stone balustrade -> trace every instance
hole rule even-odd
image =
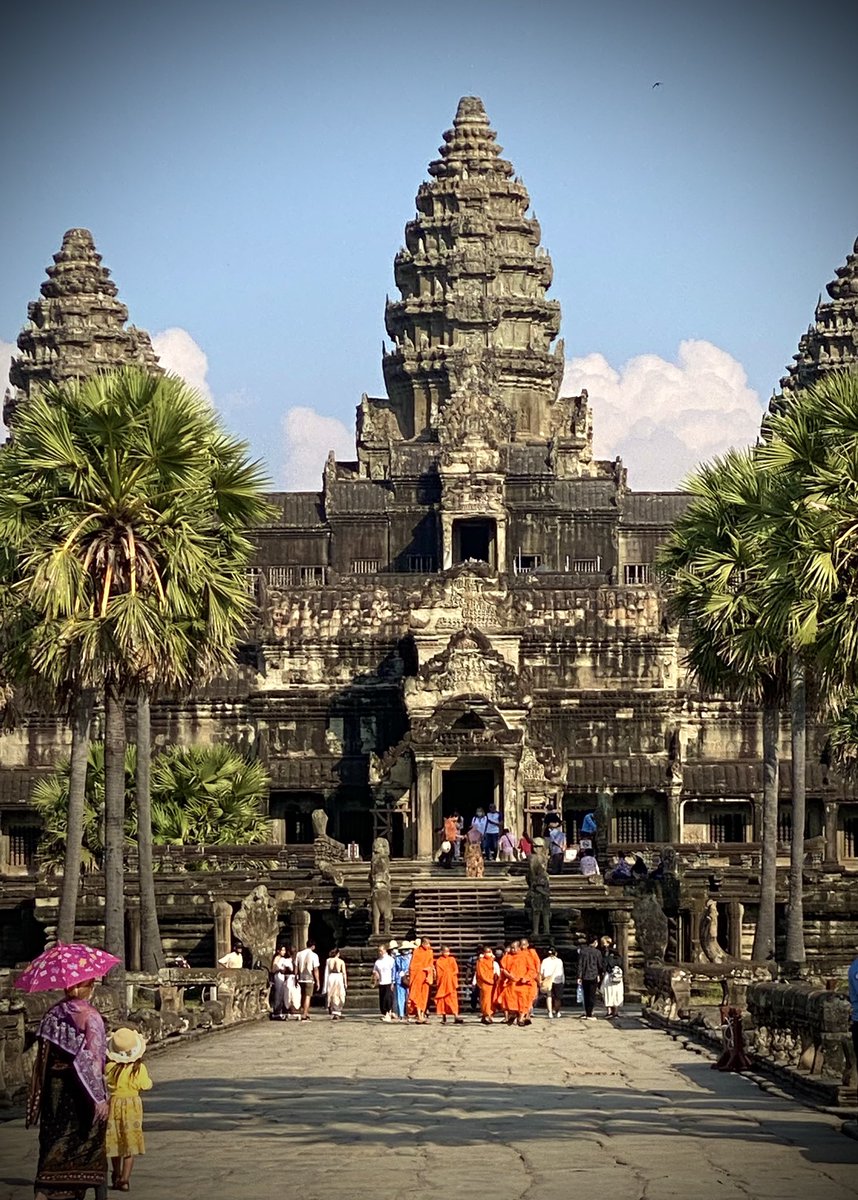
[[[770,981],[753,983],[748,989],[747,1005],[751,1026],[746,1035],[746,1039],[758,1062],[777,1069],[790,1083],[824,1094],[831,1104],[855,1106],[858,1086],[858,1069],[851,1037],[851,1011],[846,993],[832,991],[812,983],[783,983]]]
[[[756,983],[772,980],[769,967],[747,962],[729,960],[721,963],[650,964],[644,970],[643,1004],[647,1012],[665,1024],[675,1022],[707,1027],[713,1031],[721,1028],[721,1008],[730,1007],[745,1009],[748,989]]]
[[[150,1044],[155,1045],[189,1034],[201,1035],[216,1029],[259,1018],[269,1013],[269,977],[266,971],[239,969],[189,969],[167,968],[155,974],[127,973],[127,1013],[120,1012],[115,991],[107,987],[97,987],[93,1001],[103,1014],[108,1030],[123,1024],[140,1030]],[[21,993],[14,989],[11,971],[0,972],[0,1109],[21,1105],[26,1092],[35,1055],[36,1035],[42,1016],[61,996],[60,992]]]

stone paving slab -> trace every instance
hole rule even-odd
[[[333,1025],[320,1015],[307,1023],[261,1023],[152,1057],[149,1065],[156,1087],[145,1097],[147,1153],[135,1166],[131,1193],[147,1200],[264,1200],[292,1196],[305,1200],[445,1200],[491,1196],[493,1200],[594,1200],[856,1200],[858,1196],[858,1142],[842,1135],[838,1118],[765,1093],[747,1079],[712,1071],[709,1062],[627,1013],[617,1029],[605,1021],[585,1025],[572,1015],[551,1023],[540,1015],[528,1029],[482,1026],[469,1016],[465,1026],[399,1026],[358,1014]],[[37,1136],[18,1121],[0,1125],[0,1200],[31,1200]]]

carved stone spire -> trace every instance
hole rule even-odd
[[[88,377],[96,372],[134,363],[151,370],[160,370],[147,333],[126,325],[129,310],[117,298],[117,289],[95,248],[91,233],[84,229],[70,229],[63,237],[62,247],[47,270],[47,279],[40,287],[41,297],[28,305],[28,322],[16,341],[21,354],[12,360],[9,378],[14,390],[5,394],[4,421],[11,427],[16,406],[41,385]]]
[[[395,349],[383,355],[383,369],[389,397],[404,437],[437,438],[439,418],[447,401],[476,369],[482,389],[508,408],[515,436],[550,438],[556,421],[553,412],[563,372],[563,345],[552,346],[560,327],[560,304],[545,298],[554,274],[549,256],[540,246],[540,224],[527,214],[530,203],[527,190],[503,158],[480,99],[467,96],[460,101],[452,128],[445,133],[439,157],[428,166],[431,181],[421,185],[416,198],[417,217],[405,227],[405,246],[395,257],[394,272],[401,299],[386,302],[386,327]]]
[[[844,265],[836,269],[836,278],[826,286],[830,301],[824,302],[820,299],[815,312],[814,322],[800,340],[797,352],[787,374],[780,382],[783,395],[774,397],[770,404],[770,410],[776,411],[782,408],[790,393],[814,383],[827,372],[847,369],[858,370],[858,238]]]

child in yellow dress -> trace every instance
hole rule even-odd
[[[109,1099],[109,1109],[106,1133],[106,1153],[112,1160],[112,1189],[129,1192],[134,1157],[144,1153],[142,1092],[151,1089],[152,1083],[146,1067],[141,1060],[146,1048],[146,1041],[139,1032],[126,1028],[119,1028],[109,1036],[107,1044],[106,1080]]]

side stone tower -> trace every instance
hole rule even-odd
[[[432,180],[421,185],[416,196],[417,216],[405,226],[405,245],[395,257],[395,280],[402,298],[386,302],[386,327],[395,347],[382,358],[385,383],[402,437],[436,440],[442,409],[450,397],[470,378],[499,400],[510,414],[513,439],[550,438],[564,363],[563,343],[552,344],[560,329],[560,304],[545,297],[554,275],[551,260],[540,244],[540,225],[529,212],[530,200],[525,186],[503,158],[480,98],[467,96],[460,101],[452,128],[444,133],[439,157],[428,165]]]
[[[858,370],[858,238],[844,265],[836,269],[836,278],[827,285],[828,301],[818,303],[813,323],[799,341],[798,349],[785,377],[780,381],[781,393],[773,398],[770,404],[771,411],[780,411],[791,393],[814,383],[827,372],[847,369]]]
[[[6,393],[3,410],[5,425],[13,426],[16,406],[44,383],[58,383],[124,365],[136,364],[154,371],[160,369],[148,333],[127,325],[128,309],[117,297],[118,290],[95,247],[92,235],[87,229],[68,230],[40,289],[41,297],[28,305],[28,323],[16,341],[21,354],[12,360],[9,377],[13,390]]]

